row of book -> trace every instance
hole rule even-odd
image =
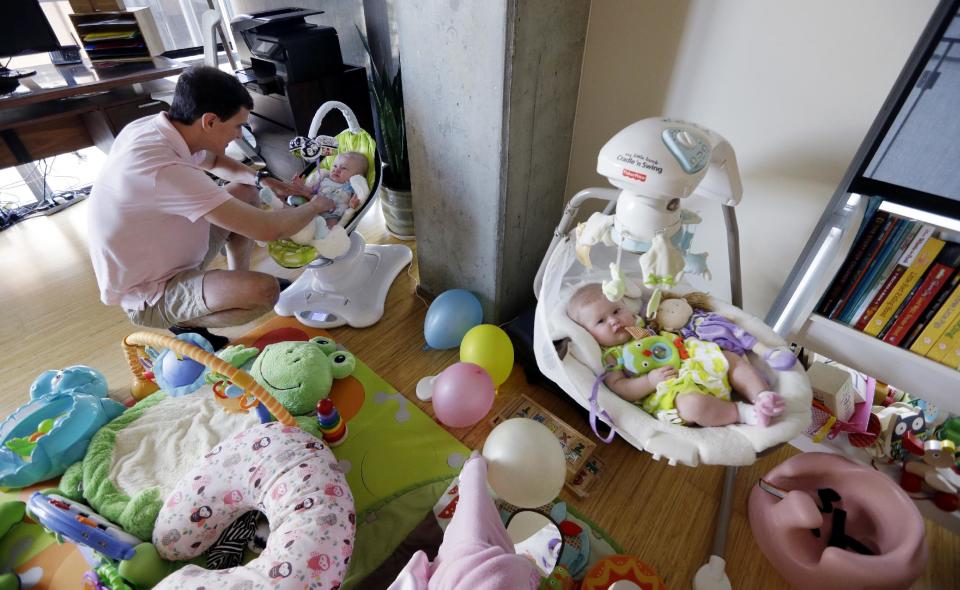
[[[960,243],[947,240],[935,226],[872,207],[849,253],[817,307],[817,313],[882,340],[954,368],[960,368]]]

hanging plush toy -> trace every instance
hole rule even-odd
[[[658,232],[653,238],[650,249],[639,258],[643,276],[644,284],[650,287],[673,286],[682,278],[685,262],[683,256],[666,237],[663,232]]]
[[[313,138],[298,136],[290,140],[289,145],[289,149],[290,153],[306,162],[313,162],[318,160],[323,157],[337,153],[339,143],[336,138],[323,135],[319,135]]]

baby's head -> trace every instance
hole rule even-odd
[[[626,343],[633,337],[624,329],[636,326],[636,316],[621,302],[611,302],[604,295],[600,284],[590,284],[578,290],[571,298],[567,307],[567,315],[578,324],[586,329],[601,346],[614,346]]]
[[[350,178],[356,175],[365,176],[368,170],[368,161],[365,155],[358,152],[344,152],[337,155],[331,168],[330,179],[341,184],[349,182]]]

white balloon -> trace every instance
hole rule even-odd
[[[541,423],[525,418],[514,418],[505,421],[493,429],[484,443],[482,454],[488,464],[488,482],[497,496],[509,503],[522,508],[535,508],[551,502],[559,495],[566,477],[566,462],[561,445],[551,431]]]

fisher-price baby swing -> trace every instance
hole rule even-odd
[[[364,327],[374,324],[382,317],[385,299],[391,284],[400,271],[412,261],[412,252],[407,246],[396,244],[376,245],[366,244],[363,237],[355,231],[364,215],[373,208],[382,177],[381,161],[376,149],[376,142],[359,124],[352,110],[342,102],[330,101],[322,105],[315,114],[309,129],[308,140],[318,141],[317,133],[324,118],[332,109],[340,110],[347,122],[348,128],[336,136],[336,152],[310,164],[300,175],[305,179],[318,167],[330,169],[337,153],[351,151],[363,153],[368,159],[367,183],[369,187],[369,196],[351,218],[342,220],[343,232],[337,232],[342,243],[326,256],[309,245],[296,244],[288,240],[281,240],[270,244],[268,248],[275,261],[287,268],[308,267],[281,295],[274,309],[280,316],[294,316],[302,323],[310,327],[329,328],[348,324],[354,327]]]
[[[791,357],[766,360],[750,353],[750,360],[786,402],[785,413],[767,428],[739,424],[712,428],[691,428],[660,421],[610,391],[596,378],[603,373],[600,348],[594,339],[565,313],[571,295],[587,283],[603,283],[604,293],[613,301],[625,296],[628,307],[632,297],[651,297],[650,287],[666,287],[682,292],[682,272],[704,273],[705,254],[690,254],[688,224],[699,222],[695,214],[681,210],[680,199],[696,194],[721,202],[727,227],[732,299],[735,306],[710,298],[715,312],[727,317],[771,348],[784,348],[787,344],[761,321],[742,311],[738,234],[734,209],[743,192],[732,146],[718,134],[691,123],[667,118],[650,118],[632,124],[613,137],[599,152],[597,169],[617,188],[588,188],[576,194],[569,203],[535,279],[534,288],[538,300],[534,325],[534,349],[539,369],[591,414],[591,424],[603,423],[629,443],[675,465],[721,464],[727,466],[711,561],[698,572],[694,587],[729,587],[722,561],[736,466],[752,464],[758,453],[798,436],[809,422],[810,386],[802,367],[792,366]],[[571,231],[571,226],[583,204],[592,198],[606,203],[606,209]],[[566,354],[558,352],[559,341],[567,341]],[[640,255],[640,264],[628,257],[630,253]]]

